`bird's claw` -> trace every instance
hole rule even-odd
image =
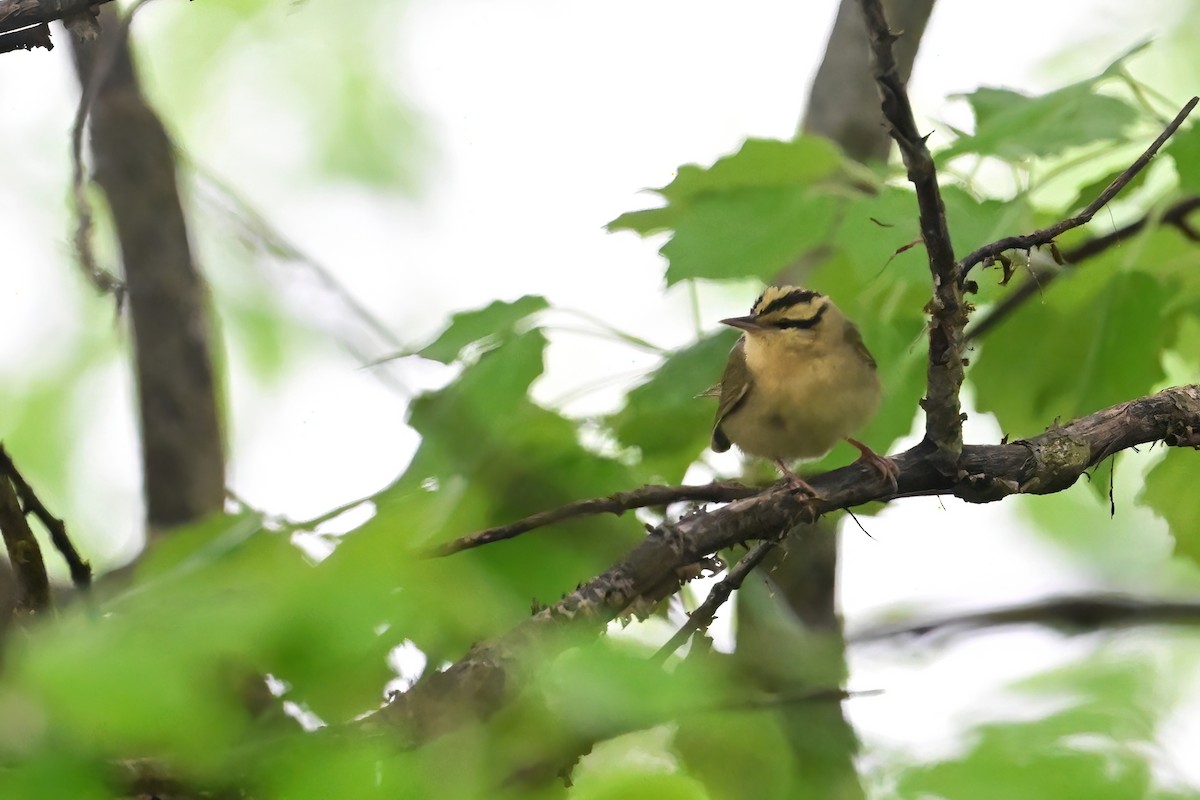
[[[868,446],[852,438],[847,438],[848,442],[859,450],[862,456],[857,460],[863,462],[887,481],[893,492],[898,491],[898,479],[900,475],[900,469],[894,459],[877,454]]]

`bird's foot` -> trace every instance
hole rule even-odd
[[[898,489],[898,478],[900,474],[900,468],[892,458],[881,456],[873,451],[870,447],[852,438],[847,437],[846,441],[860,451],[861,455],[858,461],[864,462],[888,482],[894,492]]]
[[[776,459],[774,462],[785,478],[787,487],[789,491],[801,496],[806,496],[811,499],[815,500],[821,498],[816,490],[788,467],[781,459]]]

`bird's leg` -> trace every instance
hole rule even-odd
[[[788,490],[802,495],[806,495],[813,499],[820,498],[815,489],[787,466],[782,459],[776,459],[773,461],[786,479]]]
[[[846,441],[860,451],[861,455],[858,461],[864,462],[871,468],[880,474],[890,485],[894,492],[898,487],[898,478],[901,470],[893,459],[877,454],[868,446],[852,438],[847,437]]]

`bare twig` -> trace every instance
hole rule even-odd
[[[48,610],[51,606],[50,585],[40,547],[24,515],[12,483],[6,475],[0,475],[0,528],[17,583],[17,591],[15,613],[30,615]]]
[[[92,573],[90,564],[81,557],[68,536],[64,522],[51,514],[19,471],[4,447],[0,444],[0,478],[7,476],[15,489],[20,501],[23,514],[33,513],[47,530],[55,547],[62,555],[68,565],[73,584],[81,590],[85,590],[91,585]]]
[[[834,510],[892,496],[951,494],[973,503],[993,502],[1015,493],[1049,494],[1068,488],[1089,468],[1116,451],[1159,439],[1170,445],[1191,445],[1200,426],[1200,385],[1194,383],[1107,408],[1029,439],[1004,444],[964,446],[959,463],[961,474],[948,475],[932,462],[932,447],[926,442],[895,457],[899,472],[897,491],[881,487],[876,473],[864,464],[855,464],[807,479],[819,498],[803,502],[785,489],[768,491],[659,526],[617,564],[499,638],[475,645],[460,661],[394,698],[378,716],[401,729],[402,735],[412,742],[428,740],[501,707],[524,682],[522,653],[535,642],[546,647],[545,631],[568,622],[596,631],[655,587],[669,580],[678,570],[724,548],[765,538],[765,532],[785,530]]]
[[[713,586],[705,600],[689,615],[687,620],[654,655],[651,660],[658,663],[663,663],[696,632],[709,626],[714,619],[717,611],[728,599],[732,592],[740,587],[745,579],[779,543],[778,538],[757,542],[727,573],[723,579]]]
[[[1150,224],[1174,225],[1187,239],[1200,242],[1200,234],[1189,224],[1187,217],[1200,207],[1200,197],[1194,196],[1178,201],[1160,214],[1152,212],[1133,222],[1107,234],[1094,238],[1062,253],[1064,264],[1062,269],[1045,272],[1024,282],[1011,292],[986,315],[967,331],[966,340],[970,341],[984,336],[1033,297],[1043,292],[1047,286],[1063,275],[1069,273],[1082,262],[1098,255],[1138,234]]]
[[[961,283],[955,279],[956,264],[934,163],[923,136],[918,132],[905,86],[898,76],[892,45],[899,35],[890,31],[880,0],[861,0],[871,50],[874,57],[874,76],[880,91],[884,116],[899,148],[918,201],[921,236],[926,248],[933,282],[933,296],[930,303],[929,354],[926,395],[922,402],[926,415],[926,439],[935,446],[938,468],[950,474],[962,447],[962,421],[959,394],[964,372],[962,355],[963,331],[967,321],[967,306],[963,300]]]
[[[1119,595],[1087,595],[1051,598],[1026,604],[935,618],[922,621],[883,625],[866,629],[847,638],[852,643],[863,643],[892,638],[925,636],[930,633],[1024,624],[1046,626],[1070,633],[1087,632],[1106,627],[1165,624],[1180,625],[1200,625],[1200,601],[1176,601],[1141,598]]]
[[[103,45],[93,57],[89,75],[80,77],[83,88],[72,127],[71,143],[72,161],[72,196],[76,214],[76,225],[73,240],[78,258],[86,277],[97,291],[113,294],[120,309],[126,290],[124,283],[114,275],[100,266],[94,252],[92,237],[94,222],[83,155],[83,137],[86,123],[97,95],[124,49],[133,17],[148,0],[139,0],[120,19],[116,32],[103,38]]]
[[[715,482],[706,485],[682,486],[649,485],[627,492],[621,492],[605,497],[572,502],[561,507],[540,512],[513,523],[477,532],[440,545],[430,553],[434,556],[444,556],[495,542],[514,538],[529,531],[571,519],[607,513],[618,515],[632,509],[664,505],[684,501],[713,502],[727,502],[751,496],[764,490],[734,482]]]
[[[1200,100],[1193,96],[1142,155],[1106,187],[1097,198],[1082,210],[1079,214],[1027,235],[1007,237],[983,246],[966,256],[958,265],[957,272],[959,283],[964,282],[970,270],[975,266],[997,256],[1007,250],[1029,250],[1035,247],[1049,244],[1062,233],[1085,224],[1126,186],[1141,170],[1145,168],[1161,148],[1185,120]]]

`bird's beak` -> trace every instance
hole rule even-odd
[[[720,320],[720,323],[749,332],[754,332],[763,330],[763,326],[758,323],[753,316],[746,316],[742,317],[737,317]]]

